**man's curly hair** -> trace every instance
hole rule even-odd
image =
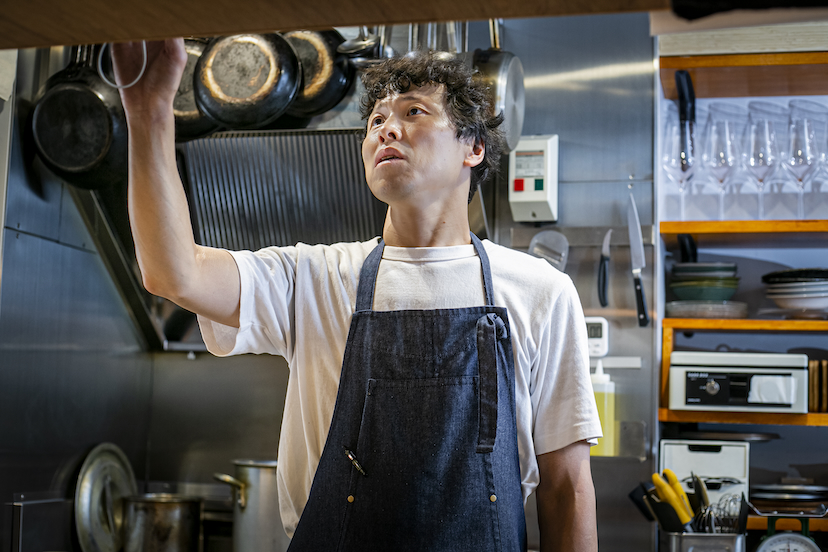
[[[364,121],[369,117],[376,103],[392,93],[404,93],[412,87],[420,87],[434,84],[443,86],[446,111],[455,130],[457,139],[485,145],[484,161],[472,168],[469,203],[477,187],[498,172],[500,159],[504,145],[504,136],[500,126],[503,121],[503,114],[495,114],[486,84],[482,78],[460,60],[445,57],[445,53],[429,51],[416,51],[401,57],[395,57],[366,70],[362,77],[365,89],[360,105],[360,111]]]

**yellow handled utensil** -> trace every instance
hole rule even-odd
[[[692,517],[684,507],[681,501],[673,490],[662,476],[655,472],[652,476],[652,481],[656,488],[659,498],[664,502],[670,505],[675,511],[682,525],[686,524],[691,521]]]
[[[694,514],[687,495],[684,490],[680,482],[675,474],[672,470],[666,468],[663,471],[663,475],[672,489],[676,494],[690,516],[692,517]]]

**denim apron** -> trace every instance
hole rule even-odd
[[[385,242],[380,241],[362,267],[331,426],[306,505],[288,551],[451,552],[520,551],[527,549],[516,431],[514,364],[506,309],[494,306],[492,280],[488,257],[478,237],[470,236],[482,265],[487,306],[435,310],[373,311],[374,288]]]

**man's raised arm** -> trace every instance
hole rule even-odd
[[[186,197],[176,164],[173,101],[188,57],[181,38],[147,43],[147,64],[144,76],[132,87],[120,90],[129,129],[129,190],[128,197],[130,221],[138,262],[146,289],[153,294],[167,298],[182,307],[224,324],[238,327],[240,287],[238,270],[230,254],[226,251],[197,245],[194,240]],[[142,44],[138,42],[117,44],[112,46],[113,62],[120,83],[132,82],[139,72],[143,61]]]

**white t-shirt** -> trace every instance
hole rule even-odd
[[[364,243],[266,248],[256,252],[232,252],[241,276],[240,329],[235,329],[199,317],[202,334],[209,351],[220,356],[245,353],[266,353],[284,356],[291,369],[280,436],[277,477],[282,522],[291,537],[305,506],[330,426],[352,313],[355,308],[358,279],[364,260],[379,242],[376,238]],[[508,310],[516,372],[516,407],[521,475],[524,500],[540,481],[536,455],[557,450],[578,441],[602,436],[590,378],[585,321],[575,288],[570,278],[542,260],[487,241],[483,242],[491,264],[495,304]],[[427,248],[385,247],[378,273],[374,302],[374,310],[461,308],[485,304],[481,265],[472,244],[458,246]]]

